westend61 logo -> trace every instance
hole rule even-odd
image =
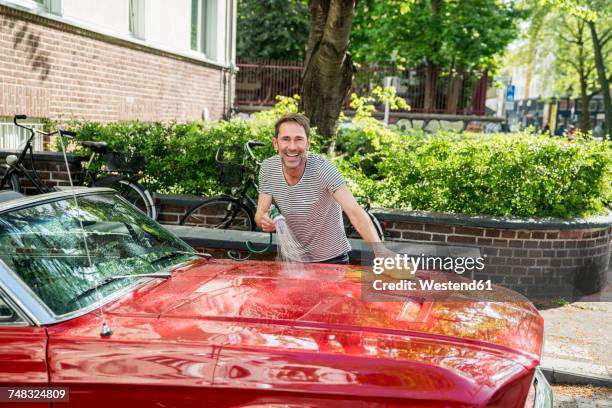
[[[422,254],[419,256],[410,256],[406,254],[396,254],[396,257],[376,257],[373,261],[373,273],[379,275],[388,270],[403,270],[410,271],[411,274],[415,274],[416,270],[430,270],[452,272],[459,274],[476,270],[481,272],[484,268],[484,258],[480,257],[475,258],[467,257],[456,257],[426,256]]]

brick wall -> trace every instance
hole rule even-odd
[[[387,241],[409,241],[451,246],[470,246],[478,248],[485,260],[485,269],[475,274],[474,279],[486,279],[518,291],[534,300],[546,300],[557,297],[576,298],[599,291],[606,281],[606,273],[611,261],[610,254],[612,250],[612,216],[593,220],[522,220],[480,216],[473,217],[398,211],[386,211],[377,209],[374,213],[386,230]],[[160,214],[159,221],[166,224],[177,224],[185,212],[199,201],[195,197],[158,196]]]
[[[457,244],[478,247],[485,258],[485,269],[474,277],[481,279],[491,279],[492,281],[517,290],[531,298],[543,298],[556,297],[575,298],[598,291],[605,283],[610,260],[612,229],[610,220],[597,225],[577,222],[567,223],[551,221],[548,225],[544,222],[525,223],[513,226],[500,222],[496,227],[493,223],[486,227],[474,225],[453,225],[449,219],[444,223],[432,223],[436,217],[432,216],[430,222],[400,221],[380,211],[377,216],[387,224],[387,231],[396,241],[411,240],[444,244]],[[407,212],[405,218],[413,218]]]
[[[17,113],[23,113],[33,117],[67,120],[75,118],[104,122],[120,120],[137,119],[145,121],[183,121],[202,118],[203,110],[207,107],[211,118],[220,118],[224,111],[225,79],[227,74],[218,67],[194,60],[108,37],[0,5],[0,116],[11,116]]]
[[[59,153],[49,152],[34,153],[35,167],[37,173],[45,185],[49,188],[60,186],[70,186],[69,178],[63,156]],[[82,175],[82,169],[81,162],[86,159],[79,156],[69,155],[67,157],[74,184],[76,185],[78,180]],[[28,179],[24,178],[20,179],[22,189],[25,194],[35,194],[38,193]],[[0,151],[0,162],[4,164],[7,154],[15,154],[12,152]],[[29,159],[27,159],[24,164],[29,171],[31,167]]]

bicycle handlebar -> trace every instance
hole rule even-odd
[[[70,139],[75,139],[77,135],[76,132],[62,129],[58,129],[57,132],[61,135]]]
[[[27,119],[27,116],[22,114],[18,114],[20,115],[14,115],[13,119],[13,123],[18,127],[28,130],[31,132],[32,132],[32,128],[28,127],[17,122],[17,120],[23,120]]]
[[[17,126],[24,129],[28,130],[33,135],[37,133],[44,136],[51,136],[55,134],[66,137],[72,139],[76,138],[76,132],[66,130],[59,128],[57,130],[50,132],[45,132],[38,129],[21,124],[16,121],[23,120],[27,119],[27,115],[19,114],[18,115],[14,115],[13,119],[13,123]]]
[[[248,154],[253,161],[258,165],[262,164],[257,158],[253,152],[251,148],[256,147],[265,146],[265,143],[258,141],[250,140],[245,143],[243,148]],[[224,163],[222,157],[224,150],[223,146],[217,149],[215,157],[215,161],[219,163]],[[243,164],[244,166],[244,161]]]
[[[258,165],[262,164],[261,163],[254,154],[252,150],[250,150],[254,147],[266,146],[265,145],[265,143],[258,141],[250,140],[246,142],[245,146],[247,151],[250,156],[257,164]]]

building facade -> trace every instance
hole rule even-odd
[[[231,107],[234,93],[232,76],[235,59],[236,0],[178,0],[171,2],[157,0],[0,0],[0,122],[8,123],[14,114],[25,114],[38,120],[47,118],[64,122],[73,119],[106,122],[122,120],[161,121],[182,121],[221,118]]]

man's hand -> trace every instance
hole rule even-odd
[[[266,213],[262,215],[260,220],[261,226],[262,231],[267,232],[273,232],[277,229],[272,219],[269,215],[269,213]]]
[[[269,212],[271,207],[272,201],[272,196],[268,194],[264,193],[260,193],[258,199],[257,210],[255,215],[255,219],[256,223],[261,230],[265,232],[274,232],[276,228],[270,216]]]

